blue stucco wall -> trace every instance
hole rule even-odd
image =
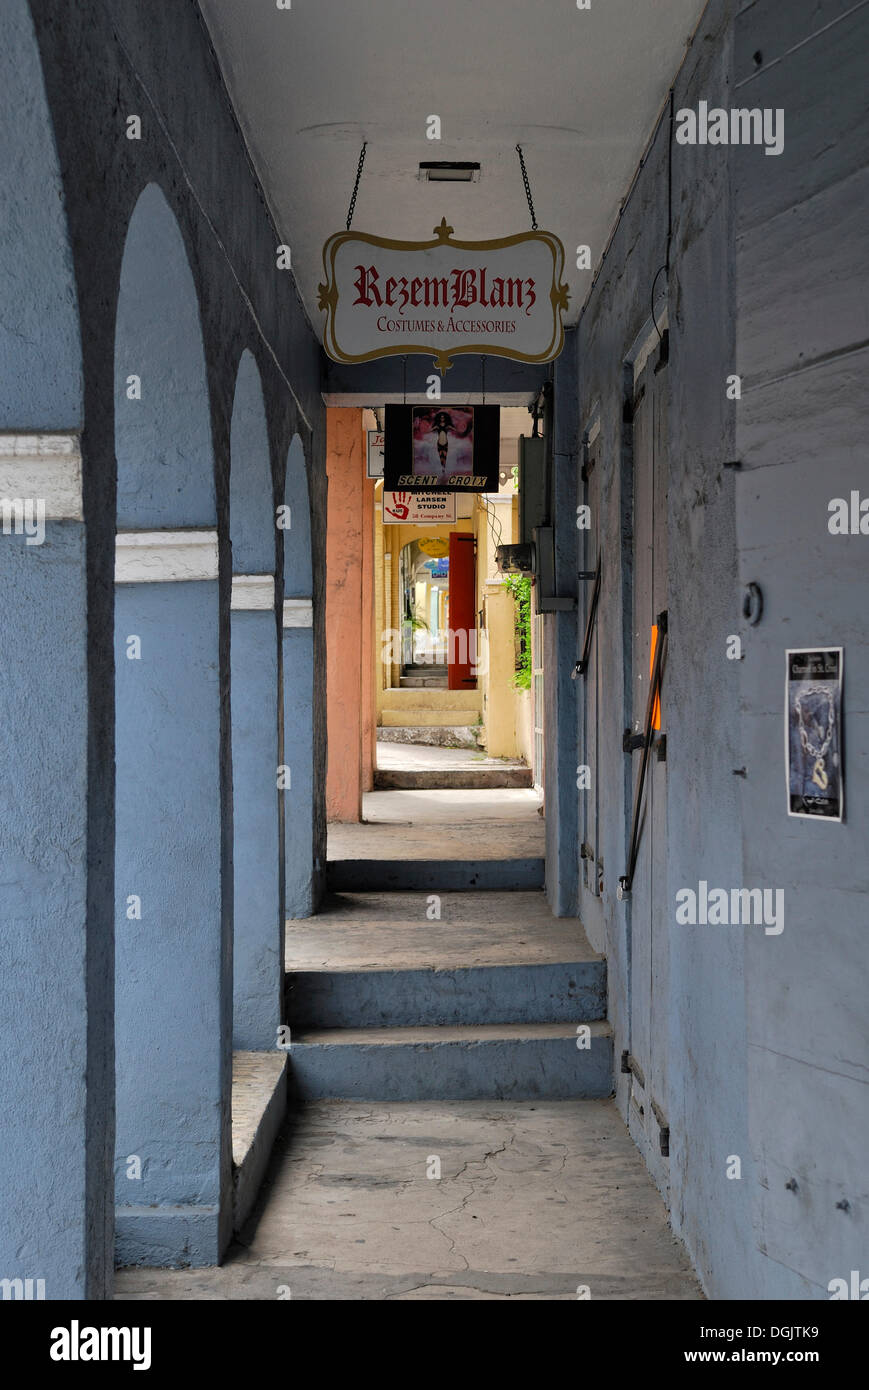
[[[17,139],[4,138],[0,152],[0,203],[4,211],[0,233],[0,429],[62,429],[81,424],[82,370],[76,293],[57,154],[31,18],[26,0],[9,0],[4,4],[2,42],[0,46],[0,130],[16,133]]]
[[[264,1049],[275,1046],[283,984],[283,939],[280,798],[276,773],[280,762],[278,589],[273,580],[280,537],[275,523],[274,494],[268,426],[259,371],[252,353],[246,349],[240,361],[231,421],[230,528],[234,574],[272,576],[271,611],[233,611],[231,627],[232,751],[234,888],[233,995],[233,1043],[236,1048]]]
[[[217,525],[222,569],[213,624],[178,646],[185,606],[146,616],[152,651],[160,621],[172,620],[153,694],[176,740],[185,663],[209,631],[208,682],[218,710],[209,757],[209,814],[218,816],[217,872],[223,895],[216,920],[208,897],[208,943],[186,1001],[197,1045],[202,1039],[200,1002],[231,999],[232,835],[230,712],[229,520],[230,420],[239,358],[250,343],[262,359],[263,393],[274,431],[272,498],[282,485],[283,459],[294,435],[304,439],[312,510],[311,543],[320,557],[325,544],[321,353],[289,276],[275,274],[273,250],[277,240],[195,4],[155,7],[136,0],[103,1],[9,0],[0,17],[0,112],[6,138],[0,151],[0,186],[6,211],[0,245],[0,424],[11,431],[82,430],[84,524],[50,522],[45,546],[17,553],[18,538],[0,538],[0,586],[7,625],[28,633],[17,660],[0,669],[4,729],[34,750],[20,777],[3,785],[0,824],[3,884],[27,884],[26,901],[5,891],[0,902],[3,947],[14,964],[15,998],[3,994],[0,1017],[17,1041],[3,1050],[0,1096],[4,1119],[0,1275],[46,1278],[48,1297],[103,1297],[111,1293],[113,1188],[114,786],[114,535],[120,526]],[[129,221],[141,196],[154,212],[119,321],[117,299]],[[216,1096],[227,1097],[230,1026],[227,1014],[194,1128],[211,1126]],[[151,1222],[154,1257],[205,1247],[194,1207],[167,1241]],[[138,418],[129,417],[115,377],[116,327],[127,370],[144,378]],[[178,1076],[182,1094],[197,1066],[182,1044],[172,1065],[159,1053],[154,1081]],[[177,742],[177,781],[160,785],[183,822],[182,772],[196,739]],[[177,1187],[208,1206],[215,1177],[192,1164]],[[326,745],[323,714],[315,699],[304,712],[321,765]],[[163,1086],[164,1121],[182,1123],[186,1104]],[[156,727],[156,704],[139,727],[124,714],[121,741]],[[325,837],[324,793],[314,780],[314,837]],[[162,746],[139,741],[139,758],[146,767],[162,767]],[[120,408],[121,494],[116,518],[115,405]],[[143,116],[143,140],[128,143],[123,128],[128,111]],[[159,273],[173,312],[161,320],[151,280]],[[141,1093],[144,1130],[157,1121],[145,1074]],[[130,1025],[142,1021],[131,992],[122,1008]],[[172,860],[167,826],[157,836],[147,808],[144,820]],[[229,1185],[228,1149],[221,1137],[220,1183]],[[183,407],[179,419],[158,417],[173,399]],[[122,812],[126,834],[136,819],[129,798]],[[168,904],[176,863],[160,887]],[[23,560],[35,573],[19,593]],[[159,1157],[148,1178],[161,1191]],[[47,1038],[56,1040],[50,1062],[43,1051]],[[320,619],[313,650],[324,643]],[[194,937],[202,922],[183,923]]]
[[[0,952],[0,1192],[0,1278],[42,1278],[49,1298],[102,1298],[111,1287],[113,1086],[112,1021],[113,941],[110,791],[103,770],[111,765],[111,615],[93,593],[85,527],[79,522],[47,522],[44,545],[30,547],[20,535],[0,536],[0,582],[4,659],[0,666]],[[4,210],[0,235],[0,430],[79,432],[84,412],[82,350],[64,188],[31,16],[25,0],[11,0],[3,8],[0,53],[0,200]]]
[[[159,187],[149,183],[138,200],[131,219],[122,263],[116,332],[115,417],[118,464],[117,529],[213,526],[216,508],[210,413],[205,381],[205,358],[195,288],[179,227]],[[127,398],[127,378],[133,373],[141,378],[141,400]]]
[[[73,522],[48,524],[43,547],[28,547],[23,537],[0,535],[0,592],[3,596],[6,658],[0,686],[0,746],[5,772],[0,781],[0,989],[2,1140],[0,1144],[0,1269],[3,1277],[44,1278],[47,1298],[98,1296],[105,1283],[94,1270],[80,1195],[86,1188],[90,1146],[97,1140],[86,1125],[88,1089],[99,1084],[89,1046],[88,947],[86,926],[88,829],[86,797],[88,720],[83,526]],[[102,1104],[111,1119],[110,1095],[102,1094]],[[28,661],[10,659],[16,651]]]
[[[308,917],[316,908],[310,869],[312,844],[314,837],[315,792],[314,779],[315,771],[313,734],[306,714],[314,697],[314,638],[312,629],[285,629],[283,636],[283,678],[284,762],[291,770],[292,786],[284,793],[285,847],[285,911],[288,918]],[[319,868],[321,873],[325,863],[324,854]]]
[[[309,916],[316,908],[325,878],[325,850],[318,838],[319,798],[317,773],[317,730],[306,716],[306,710],[325,697],[325,679],[315,679],[315,634],[323,620],[320,573],[315,587],[312,560],[310,509],[304,451],[300,437],[295,437],[287,454],[284,501],[290,509],[291,526],[283,532],[283,587],[285,598],[314,598],[314,628],[286,628],[283,633],[283,762],[291,769],[292,783],[284,794],[285,915],[289,918]],[[315,870],[312,880],[310,869],[312,846]]]
[[[222,978],[228,944],[223,933],[222,825],[220,785],[221,707],[218,640],[219,599],[216,581],[119,586],[116,597],[117,786],[116,915],[117,1177],[118,1251],[121,1262],[159,1263],[151,1234],[141,1237],[137,1226],[155,1224],[141,1209],[157,1207],[167,1229],[162,1242],[170,1248],[174,1209],[190,1207],[198,1221],[196,1240],[188,1242],[183,1263],[216,1263],[221,1248],[220,1205],[229,1175],[229,1094],[225,1069],[225,1044],[230,1024],[230,1004]],[[128,1179],[124,1164],[130,1155],[142,1157],[142,1181]],[[141,636],[142,660],[126,658],[127,635]],[[127,919],[127,899],[135,893],[141,900],[141,920]]]
[[[243,575],[275,573],[276,530],[269,434],[260,374],[254,356],[248,348],[244,350],[239,365],[230,428],[230,530],[234,574]]]
[[[235,1048],[266,1049],[276,1045],[283,980],[283,941],[279,870],[281,850],[279,835],[277,770],[279,762],[277,702],[278,686],[278,653],[276,623],[274,612],[235,612],[232,616],[232,728],[234,851],[234,994],[233,1039]]]

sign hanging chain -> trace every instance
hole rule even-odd
[[[532,230],[538,230],[538,226],[535,213],[530,186],[521,145],[517,143],[515,147],[519,157],[522,176],[532,224]]]
[[[367,148],[367,141],[364,141],[360,153],[356,174],[355,182],[350,202],[346,223],[346,230],[350,230],[352,219],[354,214],[358,191]]]

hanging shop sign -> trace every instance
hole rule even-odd
[[[793,649],[786,652],[786,699],[785,742],[789,815],[842,821],[844,798],[842,753],[843,745],[842,710],[843,648]]]
[[[500,410],[499,406],[458,406],[439,404],[428,406],[385,406],[386,435],[384,476],[386,489],[418,491],[428,489],[455,492],[498,492],[499,486]]]
[[[384,452],[384,442],[385,436],[383,431],[373,430],[367,430],[367,478],[372,479],[379,479],[383,477]]]
[[[446,538],[434,537],[426,537],[417,541],[421,552],[437,560],[444,558],[449,555],[449,542]],[[455,494],[449,494],[453,501],[455,504]]]
[[[403,242],[347,230],[329,237],[323,251],[325,282],[319,285],[319,308],[327,314],[324,339],[326,353],[341,363],[359,363],[392,355],[433,354],[439,372],[447,371],[454,356],[468,353],[500,356],[531,363],[550,362],[561,353],[564,342],[563,314],[568,308],[569,288],[562,280],[565,250],[557,236],[539,229],[492,241],[461,241],[452,239],[453,229],[443,219],[430,242]]]
[[[383,524],[452,524],[456,518],[456,506],[455,493],[439,492],[413,493],[405,490],[393,491],[383,490]]]

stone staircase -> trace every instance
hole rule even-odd
[[[479,690],[453,691],[425,686],[405,686],[403,681],[401,688],[390,688],[383,692],[378,738],[385,741],[436,746],[477,748],[482,727],[480,720],[481,710],[481,694]]]
[[[603,958],[591,950],[579,920],[552,918],[542,892],[509,890],[509,873],[500,864],[501,887],[487,892],[439,892],[440,920],[427,918],[437,874],[417,891],[350,891],[335,893],[317,918],[288,924],[286,1015],[291,1028],[290,1085],[296,1098],[386,1101],[597,1098],[611,1095],[613,1083],[612,1033],[606,1018],[606,966]]]

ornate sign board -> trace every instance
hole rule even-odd
[[[538,230],[490,241],[454,241],[453,230],[443,218],[430,242],[404,242],[351,231],[336,233],[326,241],[323,252],[325,283],[319,285],[319,307],[327,313],[324,348],[333,361],[359,363],[393,355],[433,354],[438,371],[448,371],[452,357],[468,353],[499,356],[530,363],[550,362],[560,354],[564,343],[563,314],[568,306],[568,287],[562,280],[565,252],[557,236]]]
[[[436,537],[424,537],[417,542],[420,550],[425,554],[437,560],[445,559],[449,553],[449,543],[447,539]],[[453,502],[456,496],[452,493]]]
[[[456,520],[456,506],[455,493],[441,492],[412,493],[407,491],[383,491],[383,524],[450,524]],[[444,543],[447,551],[439,553],[448,553],[448,543]],[[432,555],[431,549],[424,552]]]
[[[386,405],[385,410],[385,443],[384,486],[387,490],[420,493],[434,489],[444,492],[497,492],[499,488],[500,410],[498,406],[461,406],[440,403],[426,406]]]

